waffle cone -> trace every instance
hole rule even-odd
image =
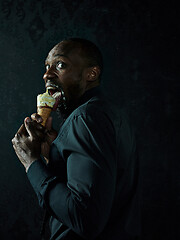
[[[42,117],[43,121],[41,124],[41,125],[45,126],[47,120],[51,113],[52,109],[53,108],[47,107],[37,107],[37,113]]]

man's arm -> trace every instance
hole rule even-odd
[[[63,158],[67,161],[67,183],[64,182],[59,178],[50,174],[47,167],[40,160],[31,165],[28,171],[28,177],[38,196],[41,204],[46,206],[52,215],[69,227],[78,234],[87,239],[92,239],[100,234],[108,220],[111,210],[114,195],[116,178],[115,137],[115,133],[110,121],[104,113],[93,113],[88,117],[78,116],[73,119],[71,123],[67,128],[64,137],[58,136],[55,142],[61,153]]]

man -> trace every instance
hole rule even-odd
[[[101,53],[95,45],[87,40],[75,38],[63,41],[56,45],[49,53],[45,63],[46,71],[43,78],[47,89],[50,86],[55,88],[49,93],[61,92],[62,97],[59,104],[59,111],[63,120],[58,133],[52,129],[52,118],[47,119],[46,128],[41,126],[42,118],[36,114],[25,120],[12,141],[16,154],[25,168],[29,179],[38,197],[40,205],[48,211],[51,235],[51,239],[79,240],[84,239],[108,240],[133,239],[138,234],[140,225],[139,216],[138,163],[134,135],[126,117],[119,109],[109,102],[100,89],[100,77],[103,66]],[[46,159],[48,163],[43,160]]]

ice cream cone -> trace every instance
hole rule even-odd
[[[50,96],[47,90],[45,93],[41,94],[40,93],[37,97],[37,113],[42,117],[43,121],[41,124],[44,126],[45,126],[47,120],[50,115],[52,110],[53,110],[53,107],[56,101],[51,95]]]
[[[41,125],[45,126],[47,120],[51,113],[52,109],[53,108],[47,107],[37,107],[37,113],[42,117],[43,121],[41,124]]]

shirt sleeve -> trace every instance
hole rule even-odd
[[[116,162],[115,147],[116,145],[114,129],[111,121],[105,113],[99,111],[97,112],[90,111],[88,114],[84,115],[75,116],[67,127],[64,136],[59,135],[55,142],[61,152],[62,156],[67,162],[67,182],[64,182],[56,176],[51,176],[46,166],[39,160],[30,166],[28,173],[29,179],[40,200],[40,204],[44,205],[48,208],[52,215],[85,239],[93,239],[98,236],[105,226],[108,220],[111,210],[115,190],[116,176]]]

